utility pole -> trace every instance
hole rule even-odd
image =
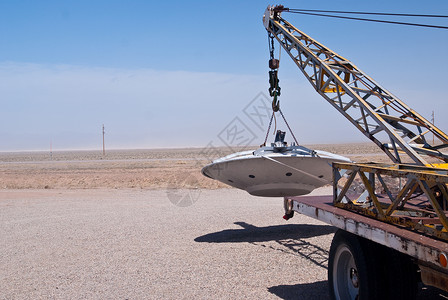
[[[103,143],[103,156],[105,156],[105,128],[103,123],[102,127],[102,131]]]

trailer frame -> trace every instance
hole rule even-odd
[[[306,196],[284,197],[285,211],[286,215],[296,212],[313,218],[363,238],[371,242],[379,244],[396,251],[410,258],[420,269],[422,282],[427,285],[433,286],[448,292],[448,268],[446,264],[446,260],[448,251],[448,243],[442,240],[435,239],[420,232],[406,228],[397,224],[392,224],[370,217],[372,216],[362,215],[357,212],[334,206],[333,201],[333,195],[326,196]]]

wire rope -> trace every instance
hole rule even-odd
[[[288,9],[285,11],[294,12],[312,12],[327,13],[348,14],[357,14],[368,15],[389,16],[411,17],[417,17],[438,18],[448,18],[448,15],[444,15],[424,14],[415,14],[395,13],[373,12],[366,12],[350,11],[346,11],[324,10],[302,9]]]
[[[448,29],[448,26],[435,25],[427,24],[413,23],[405,22],[391,21],[385,20],[371,19],[354,17],[342,16],[327,14],[317,13],[298,11],[293,11],[289,10],[289,12],[299,14],[317,16],[328,17],[344,19],[374,22],[392,24],[402,25],[413,26],[431,28],[444,29]],[[287,10],[284,11],[288,12]]]

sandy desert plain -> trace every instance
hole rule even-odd
[[[0,299],[328,299],[327,274],[328,251],[335,228],[305,216],[297,215],[287,222],[282,219],[282,199],[256,197],[201,176],[200,169],[212,159],[234,152],[224,148],[209,150],[193,149],[109,150],[104,157],[101,151],[69,151],[0,153]],[[388,158],[372,144],[343,144],[337,145],[312,145],[308,147],[344,155],[358,162],[388,162]],[[418,299],[448,299],[434,290],[422,288]],[[325,187],[314,191],[318,194],[330,194],[332,189]]]
[[[102,151],[72,151],[44,152],[0,152],[0,189],[93,189],[104,188],[109,189],[130,188],[157,189],[170,187],[185,188],[201,188],[210,189],[227,188],[228,186],[200,175],[200,169],[213,159],[232,153],[233,149],[223,147],[210,149],[195,148],[177,149],[125,150],[108,150],[104,156]],[[380,162],[388,162],[387,156],[379,151],[373,143],[369,144],[362,143],[360,144],[321,145],[305,145],[312,149],[317,149],[347,156],[354,161],[363,162],[373,161]],[[185,172],[197,178],[194,182],[184,181],[177,181]]]

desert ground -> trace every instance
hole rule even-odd
[[[200,169],[217,154],[224,155],[230,153],[226,148],[219,148],[212,152],[198,149],[120,150],[108,151],[105,156],[99,151],[71,151],[0,153],[0,272],[0,299],[328,299],[327,274],[328,252],[335,229],[328,225],[302,215],[297,215],[289,221],[282,220],[283,210],[282,199],[256,197],[206,178],[200,174]],[[388,162],[387,157],[370,144],[348,144],[344,145],[311,145],[308,147],[347,156],[357,162]],[[448,299],[432,289],[422,288],[418,299]],[[313,192],[317,194],[330,194],[332,189],[324,187]]]
[[[108,188],[117,189],[126,188],[157,189],[170,187],[183,188],[201,188],[210,189],[227,188],[227,186],[216,181],[208,179],[200,174],[201,168],[216,158],[232,153],[232,149],[224,148],[204,149],[199,148],[183,149],[123,150],[112,150],[103,155],[102,151],[74,151],[42,152],[30,152],[0,153],[0,189],[87,189]],[[359,144],[323,145],[306,145],[312,149],[317,149],[343,155],[354,161],[363,162],[375,161],[380,162],[387,162],[389,158],[383,153],[379,152],[375,144]],[[186,175],[194,177],[192,181],[182,180]]]

